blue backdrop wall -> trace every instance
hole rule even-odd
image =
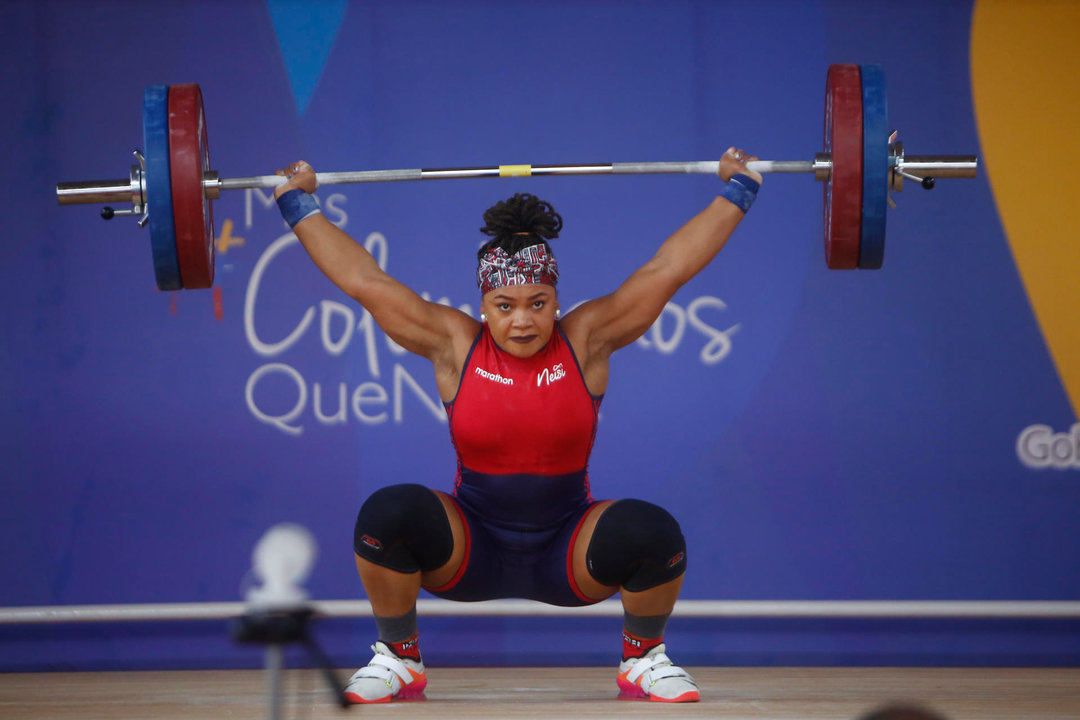
[[[215,205],[218,253],[216,290],[161,293],[154,286],[148,234],[129,219],[98,220],[96,206],[57,207],[55,182],[126,176],[132,149],[142,144],[141,97],[146,84],[200,83],[214,167],[225,177],[265,174],[299,157],[327,170],[545,163],[715,159],[732,143],[771,159],[809,159],[821,149],[825,70],[834,61],[884,64],[891,120],[911,154],[984,154],[972,87],[973,2],[947,2],[482,2],[228,0],[151,3],[42,1],[4,3],[6,180],[2,272],[0,606],[239,601],[254,544],[268,526],[287,519],[312,529],[321,551],[308,587],[318,600],[363,597],[350,554],[354,512],[373,489],[404,480],[450,489],[455,460],[429,365],[391,345],[366,314],[315,271],[263,190],[227,192]],[[806,176],[769,176],[756,206],[718,259],[678,294],[646,336],[616,356],[590,472],[597,497],[637,496],[665,505],[682,523],[691,555],[684,599],[1080,600],[1080,428],[1067,381],[1070,355],[1056,347],[1030,296],[1039,279],[1019,272],[994,196],[994,165],[977,178],[896,194],[883,270],[829,272],[821,250],[821,188]],[[520,190],[546,197],[567,221],[558,245],[564,307],[610,291],[718,192],[715,178],[668,176],[491,180],[322,187],[324,212],[415,290],[475,313],[474,255],[483,208]],[[1069,621],[676,620],[668,635],[683,664],[1068,664],[1080,661],[1080,627]],[[221,622],[79,626],[0,626],[0,669],[245,666],[262,662],[253,649],[233,646]],[[618,650],[618,620],[422,619],[429,663],[553,663],[571,649],[586,663],[612,663]],[[364,618],[324,622],[319,637],[342,666],[363,662],[375,628]],[[1075,294],[1057,298],[1066,307],[1065,336],[1080,337]],[[1048,428],[1031,441],[1019,440],[1035,424]]]

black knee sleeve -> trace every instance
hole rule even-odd
[[[362,506],[358,514],[354,534],[354,549],[357,555],[376,564],[404,573],[433,570],[442,566],[449,560],[453,549],[453,536],[443,505],[434,492],[420,484],[401,484],[383,488],[373,493]]]
[[[631,591],[642,591],[662,584],[682,575],[686,567],[686,546],[679,524],[665,509],[641,500],[628,499],[615,502],[605,510],[597,522],[586,556],[588,570],[594,579],[605,585],[617,585]]]

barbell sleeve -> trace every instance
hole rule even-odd
[[[901,156],[897,164],[897,168],[911,174],[922,177],[931,176],[937,178],[973,178],[977,177],[978,160],[976,156],[968,155],[938,155],[916,156]]]

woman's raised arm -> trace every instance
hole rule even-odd
[[[477,321],[456,309],[428,301],[386,273],[364,247],[323,216],[311,194],[318,188],[315,173],[308,163],[301,161],[277,172],[288,180],[274,191],[283,215],[318,268],[338,287],[369,311],[380,328],[393,340],[407,350],[432,360],[438,366],[443,356],[452,355],[455,344],[470,343],[479,328]]]
[[[709,264],[724,246],[751,204],[762,181],[761,175],[746,168],[746,163],[757,158],[731,147],[721,158],[719,174],[727,183],[719,197],[675,232],[662,244],[653,258],[635,272],[614,292],[583,304],[564,318],[564,327],[575,346],[586,355],[586,362],[601,360],[605,368],[607,358],[612,352],[633,342],[649,328],[678,289]]]

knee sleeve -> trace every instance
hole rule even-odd
[[[638,500],[628,499],[617,501],[607,508],[598,520],[586,554],[588,570],[594,579],[605,585],[617,585],[631,591],[643,591],[682,576],[686,566],[686,546],[679,524],[667,511],[653,504]]]
[[[442,566],[449,560],[453,549],[453,536],[443,505],[434,492],[420,484],[401,484],[383,488],[372,494],[359,510],[354,533],[354,549],[357,555],[376,564],[404,573],[433,570]]]

